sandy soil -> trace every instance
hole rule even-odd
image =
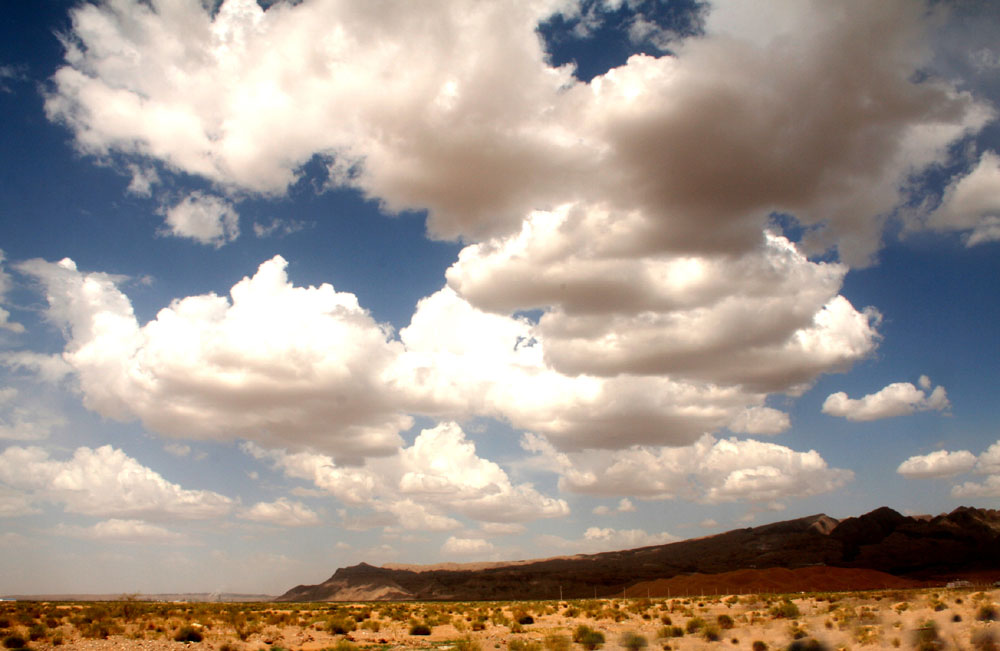
[[[253,651],[260,649],[328,649],[347,641],[359,648],[388,649],[431,648],[461,651],[506,651],[514,640],[537,644],[535,651],[575,651],[583,646],[569,643],[569,637],[581,623],[605,635],[604,650],[623,650],[621,635],[631,631],[646,638],[649,650],[703,651],[750,650],[758,640],[770,650],[785,649],[796,639],[819,641],[827,650],[916,648],[919,635],[929,636],[928,621],[935,624],[938,649],[992,651],[1000,641],[1000,622],[982,620],[991,608],[1000,615],[1000,590],[943,589],[937,588],[857,593],[836,593],[780,596],[772,595],[726,595],[665,599],[627,599],[562,602],[439,604],[348,605],[316,604],[294,608],[277,603],[257,610],[260,628],[241,641],[226,618],[208,609],[195,610],[189,621],[167,616],[159,625],[140,617],[106,639],[85,639],[66,616],[58,627],[48,629],[47,636],[29,644],[32,649],[73,649],[98,651],[118,649],[178,650],[182,648]],[[378,631],[357,628],[348,635],[335,635],[326,631],[330,616],[342,616],[348,610],[370,613],[367,622],[378,622]],[[704,630],[688,632],[695,617],[717,628],[727,617],[732,620],[732,628],[718,627],[718,640],[707,639]],[[191,625],[204,634],[204,640],[196,643],[174,642],[173,633],[182,625]],[[430,636],[409,635],[411,619],[434,622]],[[28,627],[8,620],[10,625],[0,632],[0,639],[18,633],[27,639]],[[59,608],[62,613],[82,612],[83,606],[38,604],[38,611]],[[785,617],[775,611],[788,599],[799,612]],[[662,637],[666,626],[686,630],[681,637]],[[516,627],[514,617],[532,615],[534,622]],[[483,630],[473,630],[472,624],[484,618]],[[53,645],[54,633],[61,633],[61,645]],[[288,620],[273,625],[264,620]]]

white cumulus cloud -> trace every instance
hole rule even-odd
[[[49,118],[66,125],[84,153],[156,159],[170,169],[200,176],[222,187],[279,195],[299,178],[301,167],[317,155],[329,165],[332,185],[352,185],[390,210],[428,209],[430,231],[439,236],[472,239],[514,231],[528,211],[580,198],[636,220],[633,236],[651,248],[733,252],[752,248],[772,211],[794,214],[806,225],[820,225],[814,248],[837,244],[843,258],[864,264],[880,245],[881,219],[901,201],[900,189],[911,174],[946,158],[948,145],[991,119],[991,109],[943,78],[919,79],[931,57],[929,30],[934,25],[923,5],[901,0],[872,3],[755,3],[753,17],[725,2],[708,11],[705,36],[678,41],[665,56],[639,55],[586,83],[573,79],[571,67],[553,68],[538,33],[539,24],[568,5],[525,0],[501,5],[471,1],[424,5],[397,1],[379,9],[319,0],[276,3],[265,11],[255,0],[225,0],[214,10],[191,0],[84,4],[72,9],[64,65],[56,71],[44,104]],[[847,82],[816,84],[819,78]]]
[[[0,481],[15,489],[29,493],[34,500],[62,504],[67,512],[99,516],[205,519],[221,517],[231,512],[234,500],[211,491],[184,489],[128,456],[122,451],[107,445],[94,449],[80,446],[71,458],[62,461],[51,459],[47,451],[39,447],[10,446],[0,454]]]
[[[854,421],[870,421],[910,414],[919,411],[946,411],[951,407],[944,387],[938,386],[931,390],[931,384],[927,376],[920,376],[920,389],[910,383],[893,383],[873,394],[867,395],[859,399],[850,399],[845,392],[839,392],[829,395],[822,406],[822,412],[832,416],[842,417]]]
[[[238,516],[244,519],[262,523],[286,527],[295,527],[316,525],[320,523],[320,519],[317,513],[302,503],[284,498],[279,498],[272,502],[260,502],[249,508],[239,511]]]
[[[928,223],[930,227],[942,230],[957,230],[966,232],[966,242],[968,246],[1000,240],[1000,158],[995,151],[985,151],[975,168],[966,175],[953,181],[946,189],[940,206],[929,216]]]
[[[966,450],[952,451],[941,450],[925,455],[915,455],[902,462],[896,471],[901,475],[911,479],[944,478],[970,472],[986,476],[982,482],[968,481],[954,485],[951,490],[951,496],[955,498],[979,498],[1000,496],[1000,439],[977,456]]]
[[[667,532],[649,533],[642,529],[625,529],[621,530],[612,528],[588,527],[580,539],[568,539],[553,535],[542,535],[537,538],[540,545],[571,553],[595,553],[665,544],[679,540],[677,537]]]
[[[232,205],[224,199],[199,192],[193,192],[178,203],[164,210],[166,233],[178,237],[190,238],[200,243],[218,248],[236,239],[239,234],[239,217]]]
[[[608,453],[590,451],[563,453],[542,437],[528,433],[522,440],[523,449],[536,454],[533,467],[558,473],[560,489],[578,493],[603,496],[627,495],[648,499],[684,499],[706,503],[735,502],[767,502],[790,497],[802,497],[830,492],[841,487],[853,478],[852,471],[830,467],[816,451],[798,452],[784,446],[753,440],[719,439],[707,434],[692,445],[680,447],[637,446]]]
[[[446,554],[465,555],[481,555],[488,554],[494,551],[494,546],[489,541],[478,538],[462,538],[450,536],[442,546],[441,551]]]
[[[971,471],[976,464],[976,456],[965,450],[950,452],[943,449],[926,455],[912,456],[900,464],[896,473],[908,478],[929,478],[948,477]]]
[[[439,531],[459,528],[460,522],[451,516],[460,515],[476,521],[498,525],[513,525],[538,519],[560,517],[570,513],[565,501],[543,495],[528,483],[514,484],[499,465],[477,455],[474,444],[456,423],[447,422],[422,431],[409,447],[401,448],[395,456],[370,459],[361,467],[341,467],[329,456],[306,452],[292,453],[282,450],[266,450],[250,443],[244,443],[244,450],[259,459],[269,461],[288,476],[310,482],[348,505],[372,508],[376,513],[391,516],[388,522],[378,519],[371,521],[383,525],[395,521],[405,529]]]

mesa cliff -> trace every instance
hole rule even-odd
[[[810,576],[854,589],[914,585],[974,574],[1000,578],[1000,511],[965,507],[937,516],[907,517],[885,506],[862,516],[838,520],[821,514],[667,544],[620,551],[506,563],[434,566],[395,566],[377,567],[364,563],[339,570],[321,584],[296,586],[278,598],[282,601],[433,600],[499,600],[573,598],[620,595],[631,587],[654,585],[674,578],[780,568],[787,570],[824,566],[844,571],[797,571],[795,586],[810,587]]]

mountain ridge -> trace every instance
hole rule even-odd
[[[799,568],[822,565],[837,568],[874,571],[920,581],[943,580],[958,573],[973,571],[1000,571],[1000,511],[961,506],[949,513],[936,516],[905,516],[886,506],[862,515],[840,520],[821,514],[728,531],[704,537],[626,550],[494,563],[374,566],[364,563],[338,570],[321,584],[296,586],[277,599],[283,601],[424,600],[490,600],[576,598],[621,594],[632,585],[690,574],[720,574],[744,569]]]

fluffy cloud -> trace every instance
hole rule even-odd
[[[823,413],[844,418],[853,421],[870,421],[910,414],[916,411],[946,411],[951,407],[944,387],[938,386],[931,390],[931,383],[927,376],[921,376],[919,389],[911,383],[892,383],[876,393],[867,395],[860,399],[850,399],[845,392],[834,393],[827,397],[822,407]]]
[[[477,455],[473,444],[456,423],[443,423],[419,433],[411,447],[402,448],[394,457],[369,459],[363,467],[340,467],[328,456],[307,452],[291,453],[281,450],[265,450],[251,443],[244,443],[243,449],[258,459],[270,461],[287,476],[308,481],[349,505],[372,508],[376,513],[391,516],[389,520],[371,520],[370,524],[386,525],[395,522],[404,529],[442,531],[459,528],[462,524],[450,515],[461,515],[480,522],[508,525],[539,519],[564,516],[570,511],[565,501],[542,495],[529,484],[513,484],[500,466]],[[360,526],[365,526],[362,519],[355,522]]]
[[[571,540],[552,535],[543,535],[538,538],[538,542],[542,545],[574,553],[595,553],[648,546],[665,544],[677,541],[677,537],[667,532],[649,533],[641,529],[618,530],[611,528],[589,527],[581,539]]]
[[[140,327],[128,298],[116,287],[114,277],[100,273],[80,273],[70,259],[54,264],[32,260],[18,267],[43,283],[49,304],[49,317],[69,334],[64,359],[76,371],[86,406],[105,416],[121,420],[139,419],[149,428],[166,435],[206,439],[247,438],[274,445],[308,443],[346,457],[390,453],[402,442],[397,433],[413,421],[396,406],[401,402],[383,375],[399,352],[399,344],[389,340],[389,332],[359,306],[354,295],[335,291],[331,285],[301,288],[288,283],[283,258],[275,257],[232,288],[230,298],[210,294],[175,300],[148,323]]]
[[[53,531],[58,535],[87,539],[105,542],[145,544],[185,544],[188,540],[182,535],[171,531],[161,526],[138,520],[109,519],[88,527],[82,527],[67,525],[60,525]]]
[[[9,447],[0,454],[0,481],[12,488],[29,493],[34,500],[64,504],[65,511],[88,515],[107,516],[205,519],[224,516],[232,509],[233,500],[212,491],[183,489],[120,451],[107,445],[96,449],[79,447],[70,459],[63,461],[54,460],[40,447]]]
[[[473,538],[459,538],[451,535],[446,541],[440,550],[445,554],[464,555],[481,555],[490,553],[494,551],[494,546],[489,542],[483,539]]]
[[[963,450],[952,452],[942,450],[924,455],[913,456],[901,463],[897,469],[897,473],[908,478],[928,478],[949,477],[970,471],[976,464],[976,456],[969,451]]]
[[[471,413],[503,418],[519,428],[543,433],[564,450],[589,447],[618,448],[634,444],[688,445],[705,432],[728,426],[765,430],[770,434],[781,429],[788,418],[780,412],[762,407],[767,395],[732,385],[727,386],[684,377],[624,375],[609,377],[560,372],[547,363],[549,340],[527,319],[484,312],[446,288],[420,301],[409,326],[399,333],[406,352],[397,365],[397,385],[410,387],[411,409],[428,415],[458,417]]]
[[[228,298],[210,294],[177,299],[144,326],[137,322],[130,302],[108,274],[79,272],[71,261],[22,263],[18,268],[42,281],[49,304],[49,317],[69,334],[64,359],[75,371],[87,406],[105,416],[122,420],[138,418],[146,427],[169,436],[210,439],[242,437],[269,447],[289,446],[330,451],[345,459],[392,453],[402,443],[398,433],[412,425],[411,413],[450,418],[482,415],[506,419],[517,427],[543,433],[565,449],[626,447],[631,444],[689,444],[706,432],[729,426],[736,431],[774,433],[786,427],[787,415],[763,406],[767,394],[732,385],[664,376],[600,376],[563,374],[546,363],[547,342],[528,319],[483,312],[446,288],[420,302],[410,324],[396,340],[363,309],[352,294],[337,292],[329,285],[300,289],[287,280],[284,260],[276,256],[233,287]],[[842,300],[833,302],[847,321],[864,325],[853,333],[863,340],[854,355],[869,351],[873,334],[866,319]],[[806,327],[792,337],[824,350],[853,345]],[[823,352],[815,362],[821,367],[831,362]]]
[[[983,474],[996,474],[1000,475],[1000,439],[993,444],[984,452],[979,455],[976,465],[976,472]]]
[[[946,189],[941,204],[929,217],[928,226],[941,230],[958,230],[968,232],[966,242],[968,246],[1000,240],[1000,157],[992,150],[983,153],[976,167],[965,176],[955,180]]]
[[[982,483],[968,482],[954,486],[951,491],[952,497],[959,498],[987,498],[1000,497],[1000,475],[995,474],[988,477]]]
[[[80,150],[100,157],[114,152],[160,160],[169,168],[205,177],[219,185],[266,194],[283,193],[314,154],[329,162],[332,184],[352,185],[390,209],[428,209],[430,231],[440,236],[474,238],[514,231],[527,211],[580,198],[636,218],[634,234],[652,248],[706,252],[750,250],[772,210],[789,212],[807,225],[825,225],[814,246],[839,245],[843,258],[864,263],[879,245],[881,220],[900,200],[899,189],[910,174],[944,158],[947,145],[990,118],[990,110],[940,79],[918,79],[930,60],[927,11],[914,2],[769,4],[756,6],[754,16],[726,1],[707,14],[706,35],[670,45],[673,56],[638,55],[586,84],[573,78],[571,67],[552,68],[537,27],[567,3],[527,1],[500,6],[471,2],[419,6],[399,2],[388,11],[322,0],[277,3],[265,11],[253,0],[226,0],[213,12],[194,0],[164,0],[154,5],[129,0],[74,8],[65,59],[46,98],[47,115],[71,128]]]
[[[592,451],[561,453],[542,437],[528,433],[521,442],[524,449],[537,455],[533,465],[537,468],[558,472],[560,489],[579,493],[604,496],[631,495],[646,499],[685,499],[707,503],[746,501],[751,502],[767,502],[783,498],[815,495],[838,489],[853,478],[852,471],[829,467],[816,451],[798,452],[784,446],[752,440],[720,439],[706,435],[692,445],[683,447],[660,447],[638,446],[608,454]]]
[[[252,507],[239,512],[239,517],[252,521],[286,527],[309,526],[319,524],[320,520],[318,515],[304,504],[284,498],[280,498],[272,502],[259,502]]]
[[[218,197],[198,192],[193,192],[176,204],[164,210],[166,233],[178,237],[190,238],[200,243],[218,248],[236,239],[239,234],[239,217],[230,203]]]
[[[951,495],[955,498],[976,498],[1000,496],[1000,441],[996,441],[978,456],[964,450],[954,452],[942,450],[925,455],[912,456],[900,464],[897,471],[902,476],[912,479],[938,478],[949,477],[969,472],[988,476],[981,483],[969,481],[952,486]]]
[[[534,334],[544,341],[546,361],[562,373],[613,376],[620,374],[664,374],[723,385],[741,384],[755,391],[787,391],[810,382],[821,372],[843,368],[874,350],[876,313],[859,313],[839,293],[846,266],[811,262],[784,237],[766,232],[756,248],[741,256],[638,255],[629,219],[603,211],[583,211],[567,207],[558,212],[532,214],[518,235],[467,247],[447,273],[449,286],[477,307],[503,312],[547,307]]]

